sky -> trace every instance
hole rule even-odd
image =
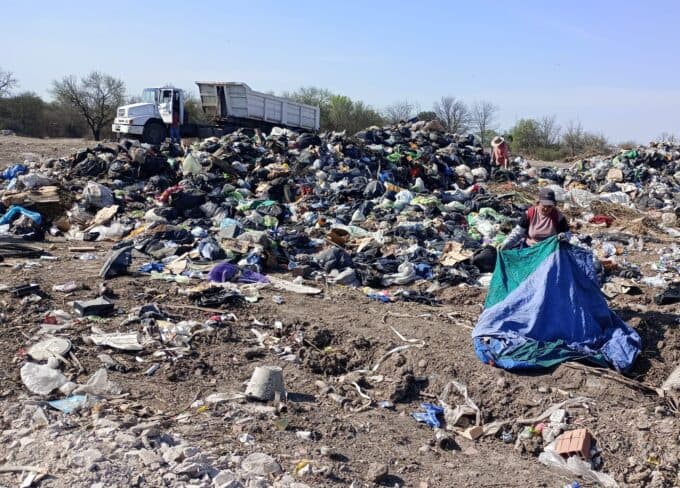
[[[195,81],[243,81],[256,90],[282,92],[315,85],[363,101],[378,109],[404,99],[428,111],[439,97],[451,95],[470,103],[476,100],[491,101],[499,107],[498,127],[506,131],[520,118],[555,115],[561,126],[578,121],[587,130],[603,134],[613,143],[633,140],[644,144],[665,132],[679,134],[680,92],[680,65],[678,61],[680,2],[669,0],[630,2],[604,0],[502,1],[374,1],[310,2],[203,0],[199,2],[118,0],[114,2],[5,0],[2,7],[0,69],[12,71],[19,82],[18,91],[32,91],[49,99],[52,80],[71,74],[81,76],[95,69],[124,80],[129,94],[139,94],[144,87],[171,84],[196,91]]]

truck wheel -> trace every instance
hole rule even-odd
[[[155,145],[159,145],[163,142],[167,135],[167,131],[165,126],[158,122],[151,122],[144,127],[143,136],[143,141],[150,144]]]

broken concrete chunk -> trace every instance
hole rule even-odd
[[[368,470],[366,475],[366,479],[374,483],[379,483],[387,477],[389,472],[387,464],[383,463],[371,463]]]
[[[279,464],[275,459],[268,455],[263,453],[253,453],[244,459],[241,465],[242,469],[251,474],[259,476],[267,476],[271,474],[279,474],[282,470]]]
[[[221,471],[213,480],[213,484],[214,488],[243,488],[243,485],[238,479],[234,473],[227,471]]]

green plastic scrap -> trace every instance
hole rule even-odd
[[[488,207],[484,207],[479,210],[479,217],[485,218],[487,219],[491,219],[497,222],[502,222],[506,220],[506,217],[500,214],[493,209]]]
[[[412,205],[433,206],[440,204],[440,200],[435,196],[429,195],[430,196],[424,195],[420,195],[413,198],[411,202]]]
[[[274,229],[278,228],[279,222],[277,218],[272,216],[267,215],[263,217],[264,225],[268,228]]]
[[[482,240],[482,236],[475,228],[471,228],[468,230],[468,234],[471,238],[479,241]]]

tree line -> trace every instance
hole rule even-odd
[[[320,107],[320,129],[355,133],[369,126],[394,124],[416,118],[423,120],[438,120],[449,133],[474,134],[482,145],[487,146],[496,135],[504,135],[513,153],[546,160],[555,160],[592,151],[606,151],[609,142],[602,134],[586,131],[579,122],[570,122],[564,127],[559,125],[555,116],[519,119],[509,130],[501,131],[498,122],[499,107],[491,102],[482,100],[469,104],[451,95],[443,96],[434,102],[429,110],[423,110],[418,105],[407,100],[397,101],[380,110],[362,101],[318,87],[303,87],[295,91],[280,93],[284,97]],[[110,129],[118,106],[141,100],[136,96],[127,96],[124,81],[95,70],[81,78],[71,75],[53,81],[50,90],[53,99],[47,102],[33,92],[13,93],[19,84],[13,73],[0,68],[0,129],[9,129],[21,135],[36,137],[91,137],[95,140],[111,136]],[[208,123],[198,100],[191,90],[185,90],[186,101],[185,107],[192,122]],[[674,137],[664,133],[660,139],[667,140]]]

